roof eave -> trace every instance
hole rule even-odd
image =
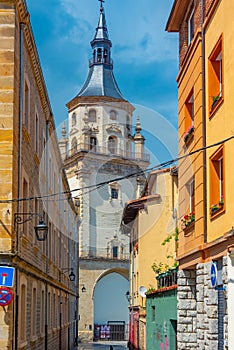
[[[166,25],[166,31],[171,32],[179,32],[180,28],[182,22],[186,11],[190,2],[190,0],[175,0]]]
[[[117,103],[115,102],[123,103],[127,104],[132,113],[135,109],[135,107],[126,100],[122,99],[119,99],[107,96],[76,96],[70,101],[66,104],[67,107],[69,112],[78,106],[78,105],[83,104],[89,105],[91,103],[101,103],[106,102]]]

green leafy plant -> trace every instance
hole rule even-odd
[[[164,246],[168,243],[174,238],[176,243],[177,241],[178,243],[179,237],[179,231],[177,226],[175,229],[175,232],[171,234],[168,235],[161,244]]]
[[[161,262],[158,263],[154,262],[151,267],[155,274],[157,275],[168,270],[169,266],[168,264],[165,264]]]

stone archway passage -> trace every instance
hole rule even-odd
[[[94,293],[94,329],[95,329],[101,332],[94,334],[101,339],[124,340],[125,336],[125,329],[128,322],[128,302],[125,295],[129,288],[129,283],[127,279],[120,274],[115,272],[108,273],[104,273],[102,277],[98,280],[95,286]],[[103,332],[106,328],[107,332]]]

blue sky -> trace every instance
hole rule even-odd
[[[157,1],[153,0],[136,1],[130,0],[107,0],[104,4],[109,34],[112,44],[112,57],[114,61],[114,74],[122,94],[129,102],[143,106],[147,115],[149,110],[157,114],[174,128],[174,139],[169,148],[177,149],[175,144],[177,140],[176,130],[177,122],[177,92],[176,77],[178,70],[178,38],[176,34],[165,32],[165,26],[174,0]],[[32,25],[47,87],[55,119],[57,125],[67,118],[67,109],[65,105],[76,95],[84,83],[88,70],[88,60],[92,55],[90,42],[93,38],[98,21],[100,3],[96,0],[27,0]],[[143,128],[145,128],[148,139],[149,148],[155,147],[158,127],[152,130],[152,119],[146,121],[147,117],[141,115]],[[167,160],[172,153],[165,151],[160,160]]]

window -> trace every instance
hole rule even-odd
[[[41,299],[40,316],[40,330],[41,334],[44,334],[45,328],[45,292],[43,289],[41,292]]]
[[[75,136],[72,140],[71,145],[71,154],[74,155],[72,154],[76,153],[77,149],[77,140]]]
[[[189,196],[189,213],[194,213],[195,211],[195,203],[194,186],[194,179],[193,179],[187,184],[187,188]]]
[[[92,109],[90,111],[89,109],[88,118],[89,122],[96,122],[96,110]]]
[[[222,209],[224,204],[224,146],[222,145],[212,156],[210,159],[210,198],[211,212],[212,214],[218,210],[218,209]]]
[[[30,103],[30,95],[29,82],[25,80],[24,85],[24,124],[27,129],[28,129],[29,125]]]
[[[193,8],[190,12],[188,19],[188,45],[190,44],[194,36],[194,10]]]
[[[209,58],[208,66],[209,88],[209,95],[210,111],[214,111],[212,110],[222,101],[223,97],[223,60],[222,35],[212,52]]]
[[[131,131],[131,122],[130,117],[131,116],[127,115],[126,122],[126,128],[129,130],[127,131]]]
[[[120,184],[119,186],[118,182],[114,182],[109,185],[110,187],[110,202],[113,199],[119,199],[121,202]]]
[[[51,311],[52,313],[51,308],[51,294],[52,293],[48,292],[48,298],[47,296],[48,300],[48,328],[50,331],[51,327]]]
[[[184,142],[188,142],[191,138],[194,132],[194,96],[193,89],[192,89],[185,103],[184,108]]]
[[[100,62],[102,61],[102,49],[100,48],[98,48],[97,53],[97,61]]]
[[[72,126],[76,125],[76,114],[75,111],[72,115]]]
[[[110,110],[110,119],[112,120],[116,120],[117,119],[117,115],[116,111],[112,110],[111,112]]]
[[[110,136],[108,140],[108,149],[110,153],[115,154],[117,153],[117,138],[113,136]]]
[[[89,114],[89,122],[96,122],[97,120],[97,114],[95,110],[96,109],[90,109]]]
[[[36,332],[37,314],[37,292],[36,287],[33,287],[32,292],[31,310],[31,334],[32,336],[36,336]]]
[[[38,198],[35,197],[37,197],[37,193],[35,193],[34,206],[34,211],[35,213],[39,213],[39,202]],[[32,235],[33,244],[36,245],[38,244],[38,242],[35,234]],[[33,223],[34,227],[38,224],[38,217],[36,216],[35,215]]]
[[[97,140],[96,137],[90,137],[90,141],[89,148],[91,150],[96,151]]]
[[[26,340],[26,286],[25,284],[21,284],[20,293],[20,320],[19,324],[20,332],[20,340],[21,342],[25,342]]]
[[[112,249],[112,254],[113,258],[118,258],[118,246],[113,246]]]
[[[112,188],[111,191],[111,198],[114,199],[118,199],[118,189],[114,188]]]
[[[185,132],[192,126],[194,125],[194,99],[193,88],[189,95],[185,103],[185,109],[184,113],[185,121]]]
[[[36,111],[35,116],[35,151],[38,155],[39,151],[39,121],[38,114]]]
[[[29,186],[28,182],[24,177],[23,179],[23,186],[22,190],[23,194],[23,198],[28,198],[29,196]],[[23,213],[28,213],[29,211],[29,202],[30,201],[26,200],[24,202],[23,200],[22,210],[23,208]],[[29,227],[29,223],[28,221],[23,224],[23,231],[26,236],[28,233]]]
[[[155,306],[152,306],[152,322],[155,322],[156,318]]]
[[[106,64],[108,56],[107,51],[107,49],[104,49],[104,61]]]

